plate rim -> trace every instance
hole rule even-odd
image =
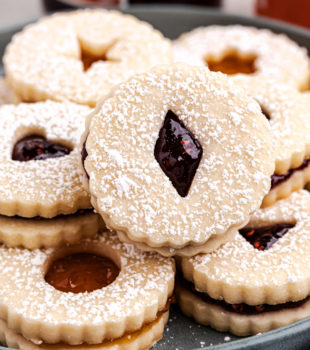
[[[299,26],[261,16],[252,17],[224,12],[218,9],[199,6],[185,5],[150,4],[148,5],[132,5],[126,8],[117,8],[119,11],[130,14],[137,15],[149,12],[161,14],[169,12],[175,14],[185,14],[192,15],[204,13],[205,16],[215,19],[221,17],[229,22],[228,25],[232,22],[241,22],[242,25],[263,27],[271,30],[275,30],[289,36],[293,34],[301,36],[309,40],[309,51],[310,49],[310,30]],[[273,343],[281,339],[281,341],[290,337],[298,335],[310,329],[310,317],[286,326],[264,333],[216,345],[197,348],[193,348],[190,350],[207,350],[211,349],[218,350],[238,350],[249,349],[250,345],[253,350],[257,347],[265,346]],[[42,13],[42,16],[36,17],[7,26],[0,28],[0,37],[11,35],[17,31],[21,30],[25,26],[35,22],[40,18],[46,15],[50,15],[51,13]],[[0,345],[0,350],[15,350]]]

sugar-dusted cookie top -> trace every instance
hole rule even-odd
[[[38,22],[27,27],[13,38],[12,42],[8,45],[4,58],[5,69],[8,80],[24,101],[35,101],[48,99],[61,100],[67,99],[82,104],[95,105],[99,98],[110,92],[111,88],[116,84],[128,79],[134,73],[146,70],[159,63],[171,63],[172,56],[170,42],[149,24],[141,21],[132,16],[122,14],[116,11],[109,11],[101,9],[89,9],[57,14],[42,19]]]
[[[152,247],[164,247],[181,248],[191,244],[197,246],[202,245],[216,235],[222,235],[247,223],[250,214],[259,207],[262,199],[270,188],[270,177],[274,170],[274,160],[268,122],[261,112],[258,104],[230,81],[223,74],[210,72],[207,68],[177,64],[159,66],[146,73],[138,75],[116,88],[113,95],[98,105],[90,123],[85,150],[87,155],[84,166],[89,178],[89,188],[94,206],[104,219],[108,226],[125,233],[131,240],[145,243]]]
[[[91,108],[67,102],[63,103],[48,101],[34,104],[4,105],[0,109],[0,214],[8,216],[18,215],[24,217],[42,216],[47,218],[54,217],[60,214],[72,214],[78,210],[90,207],[89,196],[82,186],[81,179],[82,172],[78,165],[80,153],[77,147],[85,127],[85,119]]]
[[[285,174],[289,169],[299,167],[302,163],[310,154],[310,99],[305,93],[301,93],[291,86],[281,84],[276,81],[262,77],[254,77],[251,79],[239,76],[234,78],[235,82],[241,85],[249,95],[255,99],[260,105],[264,114],[269,121],[274,142],[276,157],[276,163],[275,174]]]
[[[221,26],[213,25],[206,27],[200,27],[195,29],[190,32],[182,34],[173,44],[174,58],[175,62],[185,62],[189,64],[209,66],[209,70],[219,71],[229,74],[236,74],[240,73],[248,76],[259,75],[285,82],[301,90],[309,88],[310,64],[306,49],[299,46],[293,41],[283,34],[276,34],[266,29],[260,29],[237,25]]]
[[[121,243],[114,232],[106,231],[92,239],[83,240],[77,244],[56,249],[33,250],[0,247],[0,279],[2,287],[0,291],[0,309],[1,319],[7,321],[11,330],[35,342],[75,344],[97,344],[119,338],[125,334],[134,332],[158,318],[161,312],[167,311],[168,298],[172,295],[174,284],[174,259],[166,259],[157,254],[142,252],[133,246]],[[97,278],[88,278],[94,274]]]
[[[198,255],[192,258],[182,260],[182,268],[185,279],[194,282],[196,290],[207,293],[214,299],[223,299],[230,304],[245,303],[250,305],[267,304],[278,304],[305,299],[309,295],[310,263],[310,193],[304,190],[300,190],[284,200],[280,200],[272,206],[258,210],[253,214],[249,223],[236,237],[233,241],[225,244],[213,253]]]

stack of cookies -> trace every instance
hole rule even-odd
[[[15,36],[6,49],[4,60],[6,79],[1,81],[0,133],[2,141],[0,159],[0,339],[10,347],[22,349],[149,349],[162,335],[174,297],[175,261],[177,257],[178,276],[175,291],[176,299],[182,311],[202,324],[239,335],[249,335],[279,327],[310,315],[310,194],[302,189],[310,179],[310,98],[299,91],[307,87],[310,74],[309,58],[304,50],[286,37],[263,30],[238,26],[199,28],[172,43],[149,25],[131,16],[112,11],[96,10],[80,10],[75,12],[55,14],[27,27]],[[293,59],[298,65],[299,71],[286,69]]]

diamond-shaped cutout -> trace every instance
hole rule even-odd
[[[296,225],[290,224],[277,224],[269,226],[256,228],[246,228],[239,230],[239,233],[250,243],[258,250],[267,250],[277,241],[286,234],[289,230]]]
[[[184,197],[187,195],[201,159],[203,151],[201,146],[198,141],[173,112],[169,110],[166,116],[162,127],[159,132],[159,136],[155,144],[154,155],[162,170],[170,180],[180,196]]]

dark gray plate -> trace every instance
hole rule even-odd
[[[263,334],[240,339],[227,333],[219,333],[207,327],[198,325],[190,319],[183,316],[179,311],[175,305],[171,311],[171,316],[166,328],[164,337],[159,343],[154,346],[153,350],[181,350],[198,349],[233,350],[242,349],[287,350],[310,349],[310,318],[304,320],[282,328]],[[180,35],[181,33],[202,25],[219,24],[225,25],[230,24],[241,24],[269,28],[278,33],[285,33],[300,44],[307,47],[310,52],[310,32],[304,29],[274,21],[267,20],[260,18],[250,18],[226,14],[216,11],[192,7],[141,6],[134,7],[127,11],[141,19],[150,22],[166,36],[173,39]],[[4,31],[0,32],[0,55],[2,56],[4,48],[14,33],[20,30],[22,26],[13,26]],[[287,67],[291,69],[298,69],[298,67]],[[5,348],[0,346],[0,350],[8,350]]]

